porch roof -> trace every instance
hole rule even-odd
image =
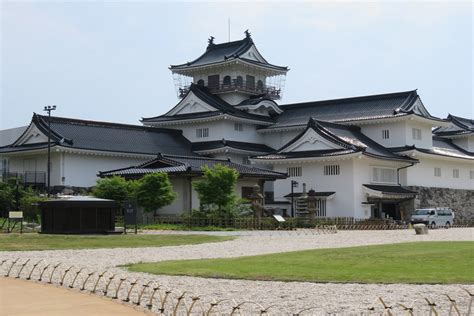
[[[399,185],[383,185],[367,184],[363,184],[367,198],[370,199],[382,199],[397,200],[410,199],[416,196],[417,192],[410,190]]]

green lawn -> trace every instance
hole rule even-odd
[[[76,249],[109,248],[124,248],[147,247],[178,246],[176,245],[197,244],[211,242],[218,242],[232,239],[232,237],[228,237],[201,235],[135,235],[131,234],[125,235],[89,235],[85,236],[75,235],[53,235],[31,234],[2,234],[0,237],[0,251],[41,250]]]
[[[215,278],[227,278],[261,280],[328,282],[392,283],[461,283],[465,284],[474,282],[474,242],[417,242],[409,243],[369,246],[333,249],[323,249],[227,259],[215,259],[176,261],[169,261],[158,263],[142,263],[125,266],[131,271],[144,272],[156,274],[179,275],[188,275]]]

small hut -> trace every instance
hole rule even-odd
[[[85,196],[76,196],[72,197],[46,201],[40,203],[41,213],[41,232],[51,234],[83,234],[110,233],[115,231],[115,214],[120,208],[120,204],[116,201]]]

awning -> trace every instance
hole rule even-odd
[[[315,195],[317,199],[329,199],[333,198],[336,192],[316,192],[316,195]],[[297,198],[301,197],[302,193],[303,192],[293,192],[295,193],[290,193],[284,196],[285,198],[290,199],[293,197],[293,198]]]
[[[403,200],[415,198],[417,192],[410,190],[398,185],[381,185],[363,184],[364,189],[364,193],[368,200],[370,199],[387,200]]]

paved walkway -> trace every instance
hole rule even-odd
[[[46,315],[50,316],[61,315],[75,316],[84,315],[146,315],[146,313],[133,309],[130,305],[123,305],[95,296],[79,293],[75,291],[44,284],[40,284],[29,281],[6,278],[0,278],[0,315],[4,316],[37,315]]]

